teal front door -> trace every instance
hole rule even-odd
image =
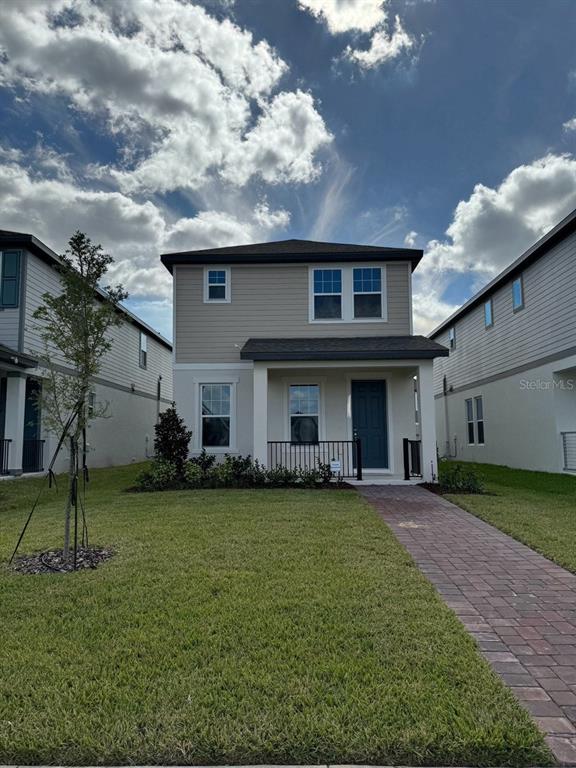
[[[361,440],[362,456],[362,464],[364,468],[384,469],[389,467],[388,453],[387,412],[386,382],[382,380],[368,380],[364,381],[352,381],[352,418],[354,435]]]

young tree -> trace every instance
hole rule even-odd
[[[102,358],[112,347],[109,330],[123,322],[117,305],[128,296],[121,285],[102,287],[101,283],[114,259],[78,230],[69,240],[69,247],[61,258],[60,275],[62,291],[58,296],[47,293],[42,296],[44,304],[33,313],[46,349],[42,361],[49,374],[43,388],[41,403],[45,422],[50,431],[60,435],[65,431],[69,450],[69,490],[66,502],[64,532],[64,558],[68,560],[70,551],[70,523],[73,500],[79,441],[83,431],[92,419],[105,414],[106,407],[88,404],[91,382],[100,370]],[[58,370],[58,363],[67,365],[74,370],[74,375],[65,375]]]
[[[170,407],[160,414],[155,429],[155,436],[154,445],[156,457],[174,464],[180,478],[184,475],[185,466],[188,456],[188,448],[192,432],[186,428],[184,420],[178,415],[174,401]]]

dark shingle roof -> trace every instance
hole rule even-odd
[[[319,338],[249,338],[240,352],[241,359],[250,360],[345,360],[373,359],[388,360],[430,358],[449,355],[447,348],[423,336],[377,336],[373,337]]]
[[[0,343],[0,361],[13,365],[19,368],[35,368],[38,364],[37,360],[31,356],[17,351]]]
[[[211,263],[230,264],[253,263],[302,263],[310,261],[333,261],[340,258],[347,261],[410,261],[414,270],[422,257],[422,251],[418,249],[382,247],[378,246],[323,242],[295,239],[236,246],[170,253],[161,255],[162,262],[170,272],[174,264],[196,264]]]

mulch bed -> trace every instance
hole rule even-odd
[[[19,556],[14,567],[17,572],[30,575],[50,573],[63,573],[74,572],[73,552],[71,551],[69,561],[64,560],[62,548],[28,555]],[[99,564],[112,557],[114,553],[112,549],[101,547],[91,547],[77,549],[76,570],[95,569]]]

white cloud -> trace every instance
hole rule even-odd
[[[0,40],[0,84],[21,86],[30,92],[65,96],[78,111],[104,120],[111,131],[128,140],[125,153],[125,167],[108,169],[123,191],[168,191],[176,189],[197,189],[218,173],[233,184],[246,184],[251,178],[260,177],[269,182],[305,182],[314,178],[317,169],[314,154],[331,139],[311,96],[302,92],[273,94],[288,66],[265,41],[255,42],[252,35],[227,19],[219,21],[198,6],[178,0],[123,0],[119,3],[93,3],[88,0],[47,0],[43,2],[3,3]],[[269,134],[284,117],[289,120],[282,128],[282,147],[274,146]],[[233,173],[232,162],[240,155],[243,169]]]
[[[450,280],[457,274],[469,274],[476,287],[496,275],[576,207],[576,158],[567,154],[550,154],[531,163],[517,167],[494,189],[481,184],[476,185],[470,197],[456,206],[452,222],[446,231],[447,240],[430,242],[415,276],[414,306],[416,315],[415,324],[420,331],[428,332],[456,308],[442,299]]]
[[[298,0],[298,4],[301,9],[309,12],[316,18],[325,22],[331,34],[338,34],[350,31],[369,32],[377,26],[385,21],[386,16],[384,8],[385,0]]]
[[[563,129],[567,132],[576,131],[576,117],[573,118],[563,123]]]
[[[289,214],[282,210],[271,210],[265,201],[250,211],[247,205],[240,217],[225,211],[201,211],[195,216],[176,219],[151,201],[138,202],[120,192],[83,190],[68,179],[36,179],[21,165],[14,163],[0,163],[0,197],[2,201],[2,228],[30,232],[60,253],[64,250],[69,236],[77,229],[84,231],[93,241],[101,243],[117,260],[111,272],[112,279],[122,281],[133,296],[171,297],[171,278],[159,261],[161,251],[213,247],[249,242],[268,238],[271,232],[288,224]]]
[[[407,233],[404,239],[404,245],[409,248],[413,248],[415,246],[418,235],[418,233],[412,230]]]
[[[414,38],[407,33],[402,25],[400,18],[396,16],[393,31],[389,32],[386,28],[380,28],[374,32],[370,42],[370,46],[366,49],[356,49],[348,46],[344,53],[345,57],[354,62],[364,69],[372,69],[396,58],[403,53],[411,50],[414,46]]]
[[[331,34],[355,33],[356,37],[363,34],[370,34],[368,46],[363,48],[349,45],[344,49],[343,57],[365,69],[373,69],[398,57],[414,48],[415,40],[404,28],[399,16],[396,16],[393,25],[388,22],[387,6],[390,0],[298,0],[300,8],[309,12],[317,19],[323,21]]]

